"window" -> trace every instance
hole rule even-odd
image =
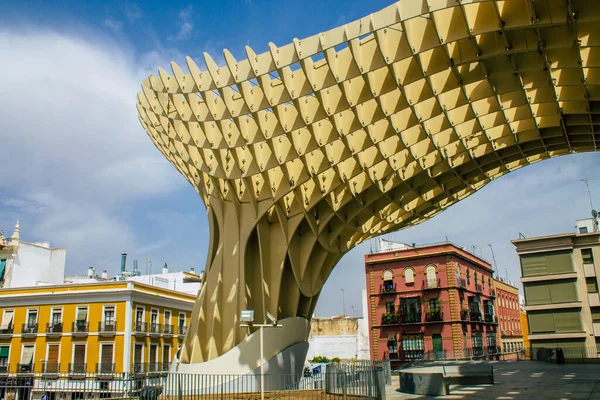
[[[186,326],[186,317],[184,313],[180,313],[179,316],[179,325],[178,325],[180,329]]]
[[[390,360],[397,359],[398,359],[398,347],[397,340],[395,336],[391,337],[389,337],[387,343],[389,358]]]
[[[154,309],[152,309],[151,314],[151,324],[158,324],[159,320],[158,319],[158,310]]]
[[[149,370],[152,372],[157,371],[158,346],[157,344],[151,344],[150,346],[149,359]]]
[[[579,227],[579,233],[581,234],[588,233],[588,228],[586,227]]]
[[[405,283],[414,283],[414,269],[411,267],[407,267],[404,271]]]
[[[7,373],[8,371],[9,363],[8,365],[9,358],[10,346],[6,345],[2,345],[4,346],[0,346],[0,373]]]
[[[46,373],[59,373],[59,344],[49,344],[47,348],[46,363],[44,367]]]
[[[33,369],[34,345],[23,345],[21,355],[19,366],[19,371],[32,371]]]
[[[114,325],[115,319],[115,307],[113,306],[105,306],[104,309],[104,323],[107,325]]]
[[[483,347],[482,334],[480,333],[473,333],[472,336],[472,343],[473,355],[475,356],[479,356],[483,355]]]
[[[546,282],[533,282],[524,284],[524,290],[526,302],[527,305],[533,305],[557,303],[562,303],[578,301],[576,282],[575,280],[564,280],[566,281]]]
[[[101,348],[100,372],[110,373],[114,372],[113,363],[113,353],[114,347],[113,343],[102,343]]]
[[[62,309],[58,308],[56,309],[52,309],[51,316],[51,322],[52,326],[57,326],[61,325],[62,321]]]
[[[421,322],[421,312],[420,297],[414,297],[412,298],[405,298],[401,299],[400,307],[400,311],[402,318],[402,323],[410,323]]]
[[[170,362],[171,362],[171,347],[168,345],[163,345],[163,355],[162,353],[163,371],[164,371],[168,370]]]
[[[138,324],[144,322],[144,308],[139,307],[137,308],[136,309],[136,324]]]
[[[387,302],[386,305],[386,313],[390,314],[394,314],[395,312],[395,306],[394,302]]]
[[[436,274],[436,267],[432,265],[430,265],[426,267],[426,271],[427,287],[432,288],[438,287],[437,283]]]
[[[88,313],[88,308],[86,307],[77,307],[76,316],[76,320],[74,324],[74,331],[79,332],[87,332],[88,330],[88,325],[87,321]]]
[[[164,324],[167,325],[171,325],[171,311],[165,311],[164,314]]]
[[[395,290],[393,280],[393,272],[390,270],[385,270],[383,273],[383,291],[386,292],[392,292]]]
[[[13,328],[13,323],[14,311],[12,310],[4,310],[3,316],[2,318],[2,322],[0,325],[0,332],[12,332]]]
[[[419,335],[403,335],[402,340],[402,348],[404,359],[422,359],[424,354],[424,341],[423,336]]]
[[[581,315],[580,311],[569,311],[532,312],[528,313],[529,325],[530,333],[541,333],[552,332],[561,333],[580,332],[582,331],[581,322]]]
[[[33,310],[28,310],[27,317],[27,326],[30,327],[37,325],[38,313],[37,309]]]
[[[486,335],[487,344],[488,352],[495,353],[496,351],[496,335],[493,333],[488,332]]]
[[[598,290],[597,281],[596,277],[587,277],[586,280],[587,292],[590,293],[598,293]]]
[[[133,371],[136,372],[146,372],[144,371],[143,370],[143,353],[144,345],[140,343],[136,343],[134,347],[134,360]]]
[[[440,312],[440,308],[439,299],[435,298],[433,299],[429,299],[429,311],[433,313],[438,313]]]
[[[591,310],[592,318],[593,322],[600,322],[600,307],[592,307]]]
[[[85,360],[86,354],[86,345],[83,343],[75,343],[73,350],[73,360],[71,368],[70,367],[71,372],[78,373],[82,373],[86,372],[86,364]]]
[[[581,249],[581,253],[584,265],[585,264],[593,264],[594,260],[593,259],[593,253],[591,248],[587,248],[589,249]]]
[[[541,254],[531,254],[520,256],[522,272],[522,276],[526,277],[539,275],[564,273],[573,271],[573,265],[571,259],[571,251],[560,251],[556,252]]]

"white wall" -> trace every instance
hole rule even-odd
[[[10,287],[19,287],[34,286],[42,284],[62,284],[64,279],[64,275],[66,256],[66,249],[51,249],[25,242],[20,242],[18,252],[14,259],[10,282]]]

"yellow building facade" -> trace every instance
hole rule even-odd
[[[92,375],[108,378],[121,373],[152,374],[167,370],[169,365],[181,343],[190,319],[195,295],[179,292],[132,281],[113,281],[109,282],[58,285],[0,290],[0,374],[12,376],[39,374],[43,376],[59,375],[74,378]]]

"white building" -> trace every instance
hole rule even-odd
[[[26,287],[43,285],[62,284],[64,275],[66,256],[66,249],[62,248],[50,248],[49,242],[39,242],[31,243],[20,240],[20,228],[18,220],[11,238],[6,238],[2,232],[0,232],[0,287],[7,288]]]

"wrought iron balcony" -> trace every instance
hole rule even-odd
[[[383,313],[381,317],[381,325],[384,326],[397,325],[399,324],[399,320],[398,315],[397,313]]]
[[[21,333],[23,338],[29,338],[34,337],[37,335],[38,331],[38,323],[29,323],[25,324],[22,324],[22,329]]]
[[[148,364],[142,363],[134,363],[132,367],[132,373],[137,374],[144,374],[148,372]]]
[[[441,285],[441,283],[440,279],[425,279],[423,282],[423,290],[431,290],[440,289]]]
[[[81,320],[77,320],[72,323],[72,335],[76,337],[80,337],[87,336],[89,332],[89,322],[87,321]]]
[[[116,333],[116,321],[114,320],[106,320],[98,323],[98,331],[100,336],[107,337],[114,336]]]
[[[162,370],[166,372],[168,372],[170,368],[171,364],[170,362],[163,362],[162,365]]]
[[[425,315],[426,322],[438,322],[443,321],[443,313],[440,311],[429,311],[431,312],[427,312]]]
[[[151,323],[150,326],[150,332],[149,332],[151,336],[156,336],[161,334],[162,332],[162,325],[157,323]]]
[[[468,321],[469,319],[469,311],[467,310],[461,310],[460,315],[461,320],[464,321]]]
[[[170,336],[174,334],[174,326],[172,325],[163,325],[163,332],[164,336]]]
[[[10,364],[6,363],[4,364],[0,364],[0,375],[3,374],[5,374],[4,375],[9,373],[9,370]]]
[[[419,312],[409,312],[407,313],[401,314],[400,321],[401,319],[401,324],[409,324],[422,323],[422,314]]]
[[[87,371],[87,365],[86,363],[81,361],[82,362],[69,363],[69,368],[68,373],[71,375],[85,375]]]
[[[183,326],[181,324],[178,328],[178,336],[182,337],[185,336],[185,335],[187,331],[187,326]]]
[[[59,337],[61,336],[63,331],[63,327],[62,323],[57,323],[51,324],[53,323],[47,323],[46,326],[46,336],[49,337]]]
[[[12,337],[14,328],[11,324],[10,326],[7,327],[7,329],[0,329],[0,339],[9,339]]]
[[[134,325],[134,331],[136,335],[146,335],[148,332],[148,324],[145,322],[136,321]]]
[[[482,321],[482,315],[480,311],[476,311],[472,310],[473,311],[469,311],[469,320],[473,322],[477,322]]]
[[[55,362],[53,363],[44,363],[42,367],[42,373],[45,375],[58,375],[60,372],[60,363]]]
[[[97,363],[96,366],[96,374],[99,375],[113,375],[115,372],[115,364],[113,363]]]
[[[489,323],[497,324],[498,322],[498,317],[490,313],[485,313],[484,316],[484,322]]]
[[[148,372],[151,373],[155,373],[162,372],[162,363],[154,362],[148,364]]]
[[[394,293],[397,291],[397,288],[395,283],[387,283],[389,284],[384,283],[384,284],[380,286],[380,292],[381,294]]]
[[[27,364],[18,364],[17,373],[20,374],[33,374],[34,372],[35,365],[34,363],[31,363]]]

